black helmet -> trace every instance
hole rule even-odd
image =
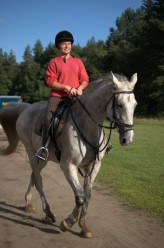
[[[58,49],[59,47],[58,46],[61,41],[70,41],[73,45],[74,40],[73,35],[69,32],[64,30],[64,31],[59,32],[56,36],[55,39],[55,44]]]

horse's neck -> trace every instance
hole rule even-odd
[[[111,90],[109,93],[109,87],[102,86],[102,87],[95,89],[89,93],[87,91],[86,94],[81,99],[85,107],[91,115],[98,123],[102,124],[106,116],[106,108],[110,98],[111,98],[112,94]]]

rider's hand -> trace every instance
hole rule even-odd
[[[78,95],[82,95],[83,91],[83,88],[82,87],[78,87],[77,89],[77,93]]]
[[[77,89],[72,87],[69,92],[70,95],[78,95],[78,90]]]
[[[77,89],[69,86],[67,84],[66,86],[65,84],[64,89],[69,95],[77,95]]]

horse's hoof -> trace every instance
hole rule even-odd
[[[44,221],[46,225],[47,224],[51,224],[55,222],[56,222],[56,220],[55,216],[50,216],[52,217],[46,216],[45,217]]]
[[[73,222],[74,221],[69,218],[68,218],[66,219],[65,219],[61,222],[60,227],[63,232],[70,230],[72,227],[76,222],[75,221]]]
[[[63,220],[60,225],[60,227],[61,231],[65,232],[69,230],[69,228],[65,220]]]
[[[22,208],[24,211],[28,213],[33,212],[33,213],[36,212],[35,208],[31,205],[33,204],[27,204],[29,205],[25,205],[24,210],[22,206]]]
[[[90,232],[92,231],[85,232],[81,231],[81,235],[80,233],[81,238],[85,238],[90,239],[94,237],[92,233]]]

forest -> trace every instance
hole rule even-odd
[[[135,10],[128,8],[116,20],[116,28],[110,28],[108,37],[105,41],[101,40],[96,41],[93,36],[87,41],[86,46],[74,45],[72,51],[73,55],[82,59],[87,69],[91,81],[100,78],[102,75],[111,72],[124,74],[129,80],[134,73],[138,73],[138,82],[135,89],[135,94],[138,104],[135,114],[140,117],[164,117],[164,0],[143,0],[142,6]],[[23,101],[31,103],[42,100],[48,100],[48,90],[45,86],[44,80],[46,67],[51,58],[58,56],[58,51],[53,43],[49,43],[45,49],[43,46],[41,40],[37,40],[32,49],[28,44],[25,48],[22,62],[18,63],[12,50],[8,53],[4,52],[0,47],[0,95],[17,95],[21,96]]]

